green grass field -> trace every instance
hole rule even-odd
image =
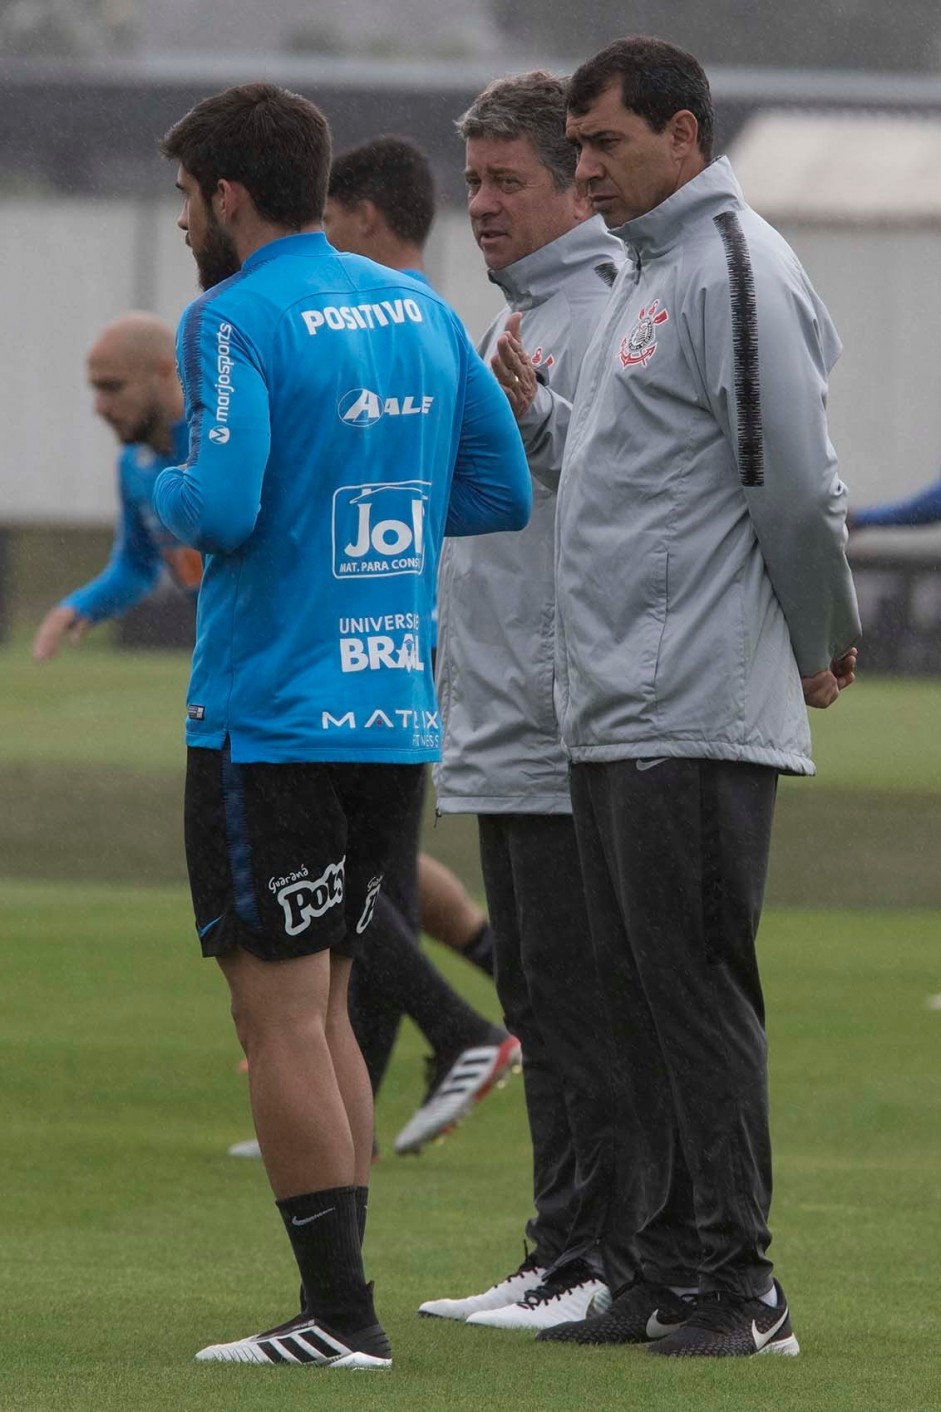
[[[938,867],[941,685],[862,682],[834,711],[815,718],[819,780],[783,783],[770,904],[760,940],[770,1019],[776,1160],[775,1253],[803,1350],[801,1359],[672,1366],[627,1349],[583,1350],[415,1317],[420,1299],[482,1288],[517,1262],[528,1204],[528,1158],[520,1080],[489,1098],[455,1135],[416,1159],[395,1159],[390,1141],[421,1096],[421,1037],[406,1028],[376,1118],[383,1156],[375,1168],[366,1258],[397,1359],[390,1375],[193,1365],[192,1353],[204,1343],[252,1331],[289,1314],[296,1278],[260,1165],[226,1158],[226,1145],[249,1134],[246,1097],[221,978],[195,954],[178,838],[184,660],[171,654],[114,654],[96,643],[40,670],[18,645],[0,652],[0,931],[2,948],[0,1148],[0,1412],[290,1412],[297,1407],[535,1412],[558,1409],[726,1412],[921,1412],[940,1407],[938,1275],[941,1015],[924,1003],[941,985],[941,871]],[[456,820],[428,826],[428,843],[473,878],[472,833]],[[435,948],[435,958],[473,1001],[495,1016],[495,999],[482,976]]]

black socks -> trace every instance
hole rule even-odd
[[[364,1240],[367,1218],[369,1187],[362,1186],[353,1188],[356,1202],[360,1243],[361,1247]]]
[[[487,919],[471,939],[462,949],[461,953],[465,958],[492,978],[494,974],[494,938],[491,923]]]
[[[345,1186],[294,1196],[277,1202],[302,1279],[305,1311],[340,1333],[353,1333],[377,1323],[370,1286],[366,1284],[362,1259],[362,1233],[365,1228],[368,1188]]]

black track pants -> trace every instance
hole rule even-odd
[[[768,767],[722,761],[667,759],[573,765],[571,772],[572,797],[587,903],[621,1083],[617,1194],[612,1213],[625,1239],[636,1237],[636,1255],[646,1277],[671,1284],[695,1283],[754,1295],[768,1288],[771,1266],[766,1257],[771,1181],[764,1009],[754,942],[762,906],[777,776]]]
[[[495,944],[495,981],[508,1029],[518,1037],[523,1048],[525,1096],[533,1149],[535,1215],[525,1231],[542,1263],[550,1265],[564,1255],[585,1254],[601,1268],[599,1240],[607,1219],[607,1204],[612,1188],[615,1128],[611,1070],[604,1044],[596,1038],[603,1007],[585,906],[575,834],[570,815],[482,815],[478,818],[482,868]]]

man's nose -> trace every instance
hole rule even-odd
[[[469,197],[468,208],[470,216],[478,219],[486,215],[495,213],[499,208],[498,194],[493,187],[483,184]]]
[[[577,183],[584,184],[590,180],[595,179],[604,173],[599,161],[583,148],[579,154],[575,172],[575,179]]]

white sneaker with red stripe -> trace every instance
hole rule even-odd
[[[505,1031],[495,1028],[492,1040],[464,1049],[451,1061],[436,1061],[424,1101],[395,1139],[394,1147],[397,1154],[418,1153],[425,1144],[451,1130],[510,1072],[521,1065],[521,1048],[518,1040]]]

